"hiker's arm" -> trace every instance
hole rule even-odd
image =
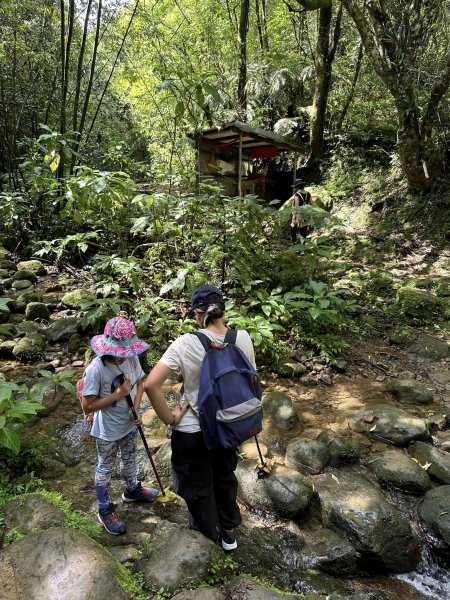
[[[162,362],[158,362],[147,377],[144,387],[148,397],[155,411],[160,419],[167,425],[177,425],[188,409],[188,407],[182,408],[178,406],[172,411],[169,409],[162,390],[162,386],[173,371]]]
[[[119,385],[111,395],[101,398],[97,395],[83,396],[82,406],[85,413],[92,413],[101,410],[110,406],[115,402],[128,395],[131,393],[131,386],[130,382],[127,378],[123,383]]]

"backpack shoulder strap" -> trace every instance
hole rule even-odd
[[[224,339],[224,343],[236,344],[236,342],[238,330],[229,328],[226,334]]]
[[[206,335],[198,331],[193,333],[200,341],[205,349],[205,353],[209,351],[211,347],[211,340]]]

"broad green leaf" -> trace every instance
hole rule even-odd
[[[10,428],[3,427],[5,428],[0,429],[0,445],[7,448],[17,455],[20,450],[20,439],[18,433]]]

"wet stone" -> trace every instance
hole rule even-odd
[[[431,488],[431,482],[427,472],[407,455],[399,450],[388,450],[379,453],[370,458],[367,462],[369,467],[382,485],[391,486],[412,493],[422,493]]]
[[[330,459],[330,454],[326,445],[318,440],[313,440],[302,438],[294,438],[289,443],[286,450],[285,462],[286,466],[293,468],[305,474],[317,474],[323,471]]]
[[[418,441],[411,445],[410,450],[411,455],[418,460],[423,465],[428,464],[428,476],[442,484],[450,484],[450,455],[446,452],[434,447],[430,444]]]
[[[402,379],[392,379],[386,386],[387,391],[393,394],[398,401],[402,403],[421,405],[425,404],[429,404],[433,402],[433,393],[424,385],[413,379],[412,380]]]

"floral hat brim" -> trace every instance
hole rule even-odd
[[[130,358],[141,354],[150,348],[149,344],[145,343],[136,336],[128,340],[124,340],[118,341],[107,338],[102,334],[93,337],[91,340],[91,347],[96,354],[101,357],[106,355],[123,358]]]

